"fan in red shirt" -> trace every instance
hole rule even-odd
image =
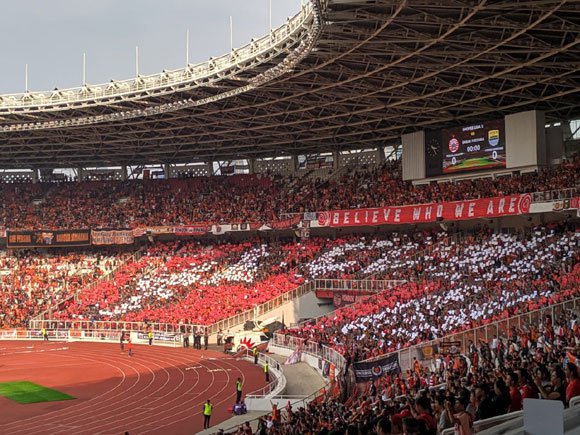
[[[519,390],[518,385],[519,378],[516,372],[510,372],[508,375],[507,382],[509,387],[510,401],[509,412],[518,411],[522,409],[522,395]]]
[[[575,397],[580,396],[580,381],[576,364],[568,362],[565,368],[565,373],[568,380],[568,385],[566,389],[566,401],[568,404],[570,400]]]
[[[520,382],[520,389],[522,400],[527,398],[538,399],[539,392],[533,380],[528,371],[524,369],[521,369],[517,371]]]

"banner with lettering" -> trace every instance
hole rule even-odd
[[[134,236],[132,230],[92,230],[91,233],[92,245],[126,245],[134,243]]]
[[[7,248],[23,248],[44,247],[42,248],[59,247],[86,246],[91,245],[90,230],[86,229],[80,230],[43,230],[21,231],[7,231]]]
[[[396,375],[402,372],[399,364],[398,355],[395,353],[369,361],[357,362],[353,364],[353,368],[357,383],[367,382],[386,375]]]
[[[296,215],[289,218],[277,221],[274,221],[267,224],[270,228],[275,230],[295,228],[300,222],[302,220],[302,216],[300,215]]]
[[[207,225],[179,225],[177,226],[154,226],[138,228],[132,230],[134,236],[139,237],[145,235],[150,235],[171,234],[179,236],[198,236],[203,235],[211,231],[211,226]]]
[[[499,197],[461,201],[402,206],[393,206],[377,208],[330,211],[318,213],[318,226],[335,227],[360,226],[369,226],[391,224],[407,224],[433,222],[440,220],[446,221],[453,220],[463,220],[479,218],[493,218],[503,216],[517,215],[529,213],[531,202],[531,194],[522,194]]]

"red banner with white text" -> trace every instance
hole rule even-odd
[[[318,213],[318,225],[329,227],[362,226],[369,226],[391,224],[408,224],[432,222],[439,220],[447,221],[452,220],[462,220],[478,218],[489,218],[525,214],[529,213],[531,202],[531,194],[523,194],[473,200],[426,204],[403,206],[393,206],[377,208],[344,210],[331,211]]]

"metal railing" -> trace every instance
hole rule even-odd
[[[171,333],[179,333],[184,327],[190,331],[195,328],[207,328],[209,335],[217,334],[218,330],[226,331],[231,328],[268,313],[287,303],[292,301],[314,290],[314,282],[309,282],[299,286],[249,310],[243,312],[234,316],[221,320],[210,325],[156,323],[117,321],[112,320],[102,321],[78,320],[62,320],[38,317],[29,322],[29,327],[33,329],[40,329],[44,327],[63,330],[72,329],[76,329],[87,330],[91,329],[120,331],[124,330],[129,331],[140,331],[147,327],[151,327],[155,331]]]
[[[489,342],[493,337],[500,338],[506,338],[508,333],[513,326],[519,328],[523,325],[538,324],[546,315],[550,315],[553,320],[557,319],[568,310],[574,310],[580,307],[580,298],[575,298],[570,300],[548,306],[542,308],[470,329],[469,330],[447,335],[442,338],[425,342],[387,354],[388,355],[397,354],[402,370],[412,369],[413,357],[419,358],[419,350],[423,348],[427,348],[431,349],[435,346],[439,346],[442,342],[454,343],[459,352],[464,354],[468,353],[468,349],[470,342],[475,344],[482,340]],[[385,354],[365,360],[366,361],[371,361],[385,357]]]
[[[47,326],[46,330],[49,341],[72,341],[105,342],[119,342],[121,334],[121,330],[105,330],[91,329],[85,330],[49,328]],[[0,329],[0,340],[44,340],[42,329]],[[163,346],[177,347],[181,345],[181,335],[176,333],[172,334],[167,334],[158,331],[154,331],[153,344]],[[143,344],[148,343],[147,329],[131,331],[134,343],[139,344]]]
[[[473,424],[473,433],[478,433],[482,431],[492,427],[509,421],[515,419],[519,417],[523,417],[523,411],[515,411],[513,412],[497,416],[482,420],[475,421]],[[455,433],[455,429],[452,427],[442,431],[440,435],[452,435]]]
[[[140,97],[142,92],[160,89],[168,89],[173,93],[173,87],[180,85],[190,85],[195,86],[201,81],[209,79],[221,80],[224,75],[230,75],[238,72],[237,65],[246,68],[249,61],[259,58],[263,59],[267,52],[279,47],[278,52],[284,49],[282,43],[296,34],[309,29],[307,25],[312,18],[315,11],[313,3],[308,0],[297,14],[280,27],[272,30],[268,34],[226,54],[195,65],[189,65],[183,68],[147,76],[141,76],[127,80],[114,81],[104,84],[79,87],[47,92],[30,92],[0,95],[0,112],[17,110],[27,108],[39,109],[43,106],[61,106],[70,103],[85,102],[133,94]]]
[[[314,282],[308,282],[278,296],[262,304],[255,307],[254,309],[248,310],[237,315],[219,321],[213,324],[208,326],[210,334],[216,334],[219,330],[226,331],[233,327],[241,324],[249,320],[253,320],[258,317],[268,313],[287,303],[292,301],[314,290]]]
[[[182,328],[188,328],[190,335],[193,328],[204,328],[200,325],[182,324],[154,323],[119,321],[96,321],[84,320],[62,321],[53,319],[51,320],[30,320],[29,329],[35,329],[39,330],[43,328],[66,331],[70,330],[89,331],[95,330],[98,331],[109,331],[113,332],[117,331],[138,332],[143,331],[150,327],[154,332],[173,333],[182,333]]]
[[[364,292],[377,293],[389,289],[406,282],[405,280],[392,280],[354,279],[314,279],[315,290],[339,291],[359,293],[360,292]]]
[[[267,362],[270,370],[270,374],[273,375],[273,380],[265,386],[246,394],[245,397],[250,399],[265,398],[276,392],[278,394],[286,388],[286,379],[280,367],[280,363],[266,354],[261,352],[260,351],[258,358],[258,365],[263,367],[265,362]],[[253,362],[253,357],[248,349],[246,353],[245,357]]]
[[[572,188],[553,190],[538,192],[534,192],[531,194],[533,203],[548,202],[556,200],[571,199],[578,195],[578,190],[575,186],[574,188]]]
[[[294,350],[301,347],[303,352],[322,359],[334,365],[337,371],[341,373],[345,370],[347,364],[345,358],[337,351],[325,345],[313,341],[309,341],[301,338],[279,333],[274,333],[272,340],[272,344],[279,347]]]

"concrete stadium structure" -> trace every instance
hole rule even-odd
[[[237,50],[199,65],[130,80],[71,89],[0,96],[0,169],[77,168],[155,164],[168,165],[247,158],[251,166],[265,158],[357,149],[376,149],[400,143],[400,135],[431,126],[443,126],[476,119],[483,120],[533,108],[545,112],[548,121],[567,121],[580,114],[580,4],[572,0],[461,1],[457,0],[311,0],[281,27]]]

